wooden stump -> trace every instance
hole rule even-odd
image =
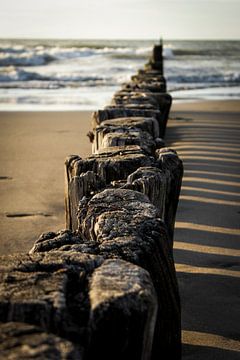
[[[48,333],[37,327],[27,324],[15,322],[0,323],[0,350],[1,358],[7,360],[41,360],[45,359],[60,360],[81,360],[82,356],[79,350],[71,342]]]
[[[162,55],[163,47],[162,42],[159,43],[161,44],[155,45],[154,45],[151,58],[150,59],[149,63],[146,64],[146,69],[151,69],[161,71],[159,72],[163,73],[163,53]]]
[[[161,92],[165,93],[167,91],[166,84],[165,82],[155,81],[150,82],[146,81],[137,81],[139,82],[134,83],[136,82],[128,83],[123,85],[122,89],[128,89],[134,91],[142,91],[149,90],[150,92],[157,93]]]
[[[128,92],[126,89],[116,93],[113,98],[112,103],[116,106],[122,106],[126,107],[129,103],[140,101],[141,97],[142,96],[136,97],[137,100],[132,100],[133,95],[131,94],[145,94],[143,99],[149,99],[145,101],[147,101],[155,107],[155,109],[159,109],[161,113],[160,117],[158,114],[157,118],[161,118],[160,124],[161,128],[161,137],[164,137],[168,119],[171,106],[172,102],[172,98],[170,94],[162,92],[156,93],[148,92],[144,92],[140,93],[133,91],[129,90]]]
[[[165,173],[161,170],[155,167],[143,167],[138,169],[133,173],[128,176],[126,184],[124,188],[132,189],[133,190],[138,191],[148,196],[149,200],[158,208],[159,212],[159,217],[164,220],[165,216],[166,196],[167,190],[167,178]]]
[[[164,137],[165,135],[169,113],[171,108],[172,102],[172,98],[170,94],[166,93],[155,93],[155,97],[158,102],[159,106],[159,108],[161,111],[161,115],[163,120],[162,123],[163,123],[162,128],[162,132],[161,136]]]
[[[114,359],[118,360],[127,359],[146,360],[151,359],[152,345],[156,321],[157,311],[157,297],[149,273],[145,270],[133,264],[120,260],[106,260],[102,266],[95,271],[91,279],[90,292],[90,320],[89,324],[91,333],[88,359]]]
[[[118,180],[124,180],[128,178],[126,177],[138,168],[142,166],[151,166],[154,160],[154,159],[146,155],[142,149],[138,146],[134,146],[114,147],[100,150],[98,153],[84,160],[77,156],[73,155],[68,158],[65,163],[65,193],[66,215],[66,229],[77,230],[77,211],[80,200],[85,196],[89,197],[93,193],[97,191],[113,181]]]
[[[118,125],[114,124],[108,125],[105,124],[97,127],[94,134],[94,139],[92,151],[93,153],[97,153],[104,148],[119,146],[137,145],[148,154],[152,157],[156,148],[156,144],[153,137],[148,132],[136,127],[125,125]]]
[[[21,254],[13,256],[0,257],[0,280],[1,284],[0,301],[0,322],[7,322],[11,321],[31,324],[39,326],[47,332],[51,332],[77,343],[84,348],[86,347],[87,335],[88,307],[87,280],[95,268],[103,262],[103,258],[93,255],[83,254],[75,252],[54,251],[50,252],[35,253],[30,255]]]
[[[103,121],[116,118],[137,117],[154,117],[158,121],[159,127],[159,136],[162,137],[166,126],[165,121],[160,110],[152,109],[148,109],[140,108],[136,107],[131,109],[129,108],[125,108],[124,106],[120,107],[115,107],[111,106],[113,107],[108,107],[103,110],[99,110],[99,111],[94,113],[92,119],[92,125],[93,130],[95,130],[97,126],[101,124]]]
[[[154,139],[159,138],[160,135],[159,130],[159,124],[155,117],[120,117],[122,118],[117,118],[109,120],[103,121],[100,126],[127,126],[130,128],[134,127],[140,129],[149,133]]]
[[[116,93],[115,93],[112,100],[111,105],[118,105],[137,104],[135,105],[149,104],[153,106],[153,108],[157,109],[159,108],[158,103],[154,97],[148,92],[128,92],[120,91]]]
[[[168,358],[179,359],[181,351],[181,338],[180,309],[178,289],[172,253],[167,231],[164,224],[158,217],[158,209],[152,205],[146,196],[136,191],[120,189],[108,189],[97,194],[87,203],[80,209],[78,214],[79,220],[79,235],[90,240],[98,245],[99,254],[105,257],[120,258],[126,261],[136,264],[149,271],[158,297],[158,314],[154,338],[153,349],[153,359],[164,358]]]
[[[178,289],[172,253],[172,248],[167,229],[163,221],[159,219],[161,210],[152,204],[147,196],[139,192],[126,189],[107,189],[80,203],[78,214],[79,226],[77,235],[70,232],[67,233],[67,238],[57,234],[43,237],[38,243],[41,247],[35,245],[35,251],[58,250],[58,252],[88,251],[105,259],[121,259],[140,266],[149,272],[157,294],[159,308],[154,338],[153,353],[152,360],[160,357],[167,358],[170,354],[172,359],[179,359],[181,351],[180,330],[180,310]],[[144,179],[144,174],[152,174],[153,178],[162,172],[149,168],[140,170],[132,176],[132,184],[139,179],[140,174]]]
[[[156,151],[156,155],[158,156],[158,164],[159,168],[163,170],[167,177],[167,185],[166,200],[165,215],[164,220],[168,228],[171,240],[173,241],[175,220],[176,214],[179,198],[180,193],[183,174],[183,163],[177,155],[176,151],[167,148],[163,148]]]
[[[153,117],[157,119],[157,121],[160,116],[160,112],[161,111],[157,110],[135,109],[127,109],[123,107],[119,107],[115,108],[111,107],[113,108],[106,108],[103,110],[97,110],[99,111],[93,113],[92,120],[92,128],[95,129],[97,125],[100,125],[103,121],[116,118],[137,117]]]
[[[155,81],[159,82],[164,83],[166,84],[166,80],[164,76],[163,76],[161,72],[157,71],[151,71],[143,70],[140,72],[138,72],[138,74],[132,76],[131,79],[132,81],[136,83],[144,81],[148,81],[150,82]]]

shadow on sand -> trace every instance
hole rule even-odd
[[[240,128],[239,117],[230,114],[228,122],[211,116],[211,114],[191,111],[191,122],[188,113],[177,113],[170,121],[167,131],[167,146],[174,148],[183,160],[185,171],[176,222],[174,253],[182,304],[183,354],[183,359],[196,360],[209,359],[223,359],[234,360],[239,358],[240,346],[239,306],[240,290],[239,284],[240,270],[240,226],[240,146],[239,142]]]

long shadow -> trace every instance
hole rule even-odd
[[[189,334],[194,334],[186,339],[183,335],[183,359],[195,360],[199,359],[225,359],[234,360],[239,358],[240,344],[239,307],[240,289],[239,285],[240,269],[239,255],[240,251],[240,197],[240,178],[239,125],[236,115],[227,127],[229,122],[221,121],[217,126],[217,117],[215,116],[212,124],[201,122],[201,112],[195,114],[191,111],[187,115],[187,119],[178,121],[177,117],[167,129],[167,146],[175,147],[184,163],[185,172],[176,221],[174,254],[182,304],[182,328]],[[209,114],[210,119],[213,114]]]
[[[200,170],[204,171],[209,170],[219,172],[221,172],[225,170],[230,173],[233,173],[238,172],[239,175],[240,173],[240,168],[239,164],[232,163],[228,163],[218,162],[218,163],[203,159],[204,160],[199,160],[194,159],[190,160],[184,160],[184,169],[189,170]]]
[[[222,272],[225,276],[234,277],[234,273],[235,271],[235,276],[240,278],[240,268],[239,257],[238,255],[234,256],[219,254],[209,254],[202,252],[202,253],[194,251],[188,251],[185,249],[178,249],[174,248],[174,256],[176,264],[177,269],[180,268],[178,265],[188,265],[186,266],[182,266],[182,271],[189,266],[197,267],[196,272],[200,272],[204,270],[205,271],[210,273],[212,269],[219,270],[219,277]]]
[[[183,359],[206,360],[212,359],[219,360],[239,360],[239,352],[235,351],[226,350],[212,347],[183,344]]]
[[[239,250],[239,236],[215,232],[198,231],[198,230],[191,229],[186,231],[186,229],[175,229],[175,242],[179,242],[177,241],[183,242],[187,244],[197,244],[201,246],[219,247],[229,249],[234,249]]]
[[[239,341],[239,299],[240,293],[239,282],[239,278],[225,276],[202,274],[192,274],[181,272],[183,273],[178,273],[178,281],[181,294],[182,310],[182,327],[184,330],[208,333],[228,338],[234,340]]]

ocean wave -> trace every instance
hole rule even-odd
[[[111,53],[111,57],[115,59],[127,59],[132,60],[130,59],[143,60],[147,60],[151,55],[152,47],[143,47],[139,49],[127,48],[120,48],[116,49]],[[163,50],[163,57],[166,59],[170,59],[174,58],[174,54],[172,49],[169,47],[164,47]]]
[[[39,74],[35,72],[31,72],[20,69],[18,69],[14,67],[9,67],[11,68],[7,68],[7,70],[3,71],[0,72],[0,82],[22,81],[37,80],[41,80],[42,78],[43,77]]]
[[[90,86],[88,87],[97,86],[111,86],[115,85],[120,82],[121,75],[119,77],[110,76],[84,75],[76,73],[65,73],[45,74],[41,74],[37,72],[33,72],[24,70],[20,68],[11,67],[7,72],[0,71],[0,87],[3,88],[42,88],[48,89],[49,88],[74,87]]]
[[[25,50],[24,46],[18,45],[14,46],[11,46],[13,47],[7,46],[0,46],[0,53],[8,53],[13,54],[11,53],[16,54],[20,54],[24,52],[25,52]]]
[[[6,54],[0,55],[0,65],[1,67],[6,66],[36,66],[48,64],[50,62],[54,60],[55,59],[51,56],[47,54],[29,54],[24,52],[22,53],[18,53],[20,54],[15,56],[13,55],[8,53]]]
[[[31,81],[24,81],[2,82],[0,80],[0,90],[3,89],[7,90],[16,89],[44,89],[48,90],[57,89],[62,89],[66,88],[71,89],[84,88],[84,93],[87,89],[98,88],[117,88],[116,82],[112,81],[98,80],[99,81],[94,80],[74,82],[70,81],[53,80],[49,81],[43,80],[37,81],[36,79]]]
[[[192,57],[197,58],[197,57],[201,58],[205,58],[222,57],[224,54],[226,58],[227,57],[235,57],[239,56],[239,49],[226,49],[225,55],[224,53],[223,55],[223,52],[221,48],[220,49],[216,48],[204,48],[198,47],[200,48],[189,49],[185,48],[181,49],[175,48],[172,49],[173,55],[179,57]]]
[[[168,75],[167,78],[168,82],[173,83],[202,83],[209,84],[216,83],[225,84],[223,83],[232,84],[230,83],[236,84],[240,84],[240,73],[236,72],[229,72],[225,73],[208,75],[210,74],[201,74],[201,73],[193,75],[182,75],[178,74],[172,75]]]
[[[82,81],[86,82],[93,81],[99,81],[108,80],[108,78],[107,77],[95,76],[89,76],[87,75],[85,76],[77,74],[65,73],[58,73],[50,75],[43,75],[39,73],[35,72],[32,72],[21,69],[16,68],[12,68],[7,70],[9,71],[7,72],[0,72],[0,81],[4,82],[17,81],[31,81],[35,80],[54,81]]]
[[[66,60],[83,57],[88,57],[98,55],[102,52],[105,53],[104,49],[100,50],[91,48],[61,48],[59,47],[45,48],[41,46],[37,46],[37,47],[29,49],[30,48],[23,48],[19,49],[7,47],[3,49],[0,54],[0,66],[36,66],[45,65],[50,62],[62,60]]]
[[[106,46],[102,47],[61,47],[57,46],[53,47],[36,46],[32,48],[20,46],[15,46],[11,47],[1,47],[0,60],[0,66],[37,66],[46,65],[51,62],[56,61],[60,61],[97,56],[109,57],[110,59],[129,60],[135,59],[136,60],[144,60],[148,59],[151,53],[152,47],[145,46],[137,48],[133,47],[110,47]],[[172,58],[175,57],[171,48],[165,47],[162,55],[166,58]]]
[[[168,47],[164,47],[163,50],[163,57],[166,59],[173,59],[174,57],[174,53],[172,49],[173,48]]]
[[[11,65],[16,66],[34,66],[45,65],[50,62],[97,56],[106,56],[117,59],[146,59],[150,55],[151,47],[145,47],[136,48],[132,47],[110,47],[106,46],[102,47],[64,47],[62,48],[57,46],[50,47],[37,46],[33,48],[15,47],[9,47],[1,48],[2,50],[0,56],[0,66],[7,66]]]
[[[14,67],[12,66],[0,69],[0,77],[1,87],[7,88],[14,87],[42,87],[40,86],[47,87],[49,83],[49,87],[64,87],[68,86],[72,87],[91,86],[111,86],[119,84],[129,80],[132,71],[127,67],[110,67],[106,73],[95,70],[95,73],[78,71],[59,71],[56,67],[54,72],[45,72],[41,69],[37,72],[27,70],[20,67]],[[220,73],[210,73],[210,69],[205,73],[200,69],[196,69],[189,74],[186,72],[181,72],[176,69],[173,71],[166,71],[166,77],[169,85],[176,84],[223,84],[240,84],[240,73],[237,71],[227,71]],[[30,83],[26,85],[22,83]],[[19,82],[22,84],[17,84]]]

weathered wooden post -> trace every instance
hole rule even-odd
[[[84,160],[77,156],[70,156],[65,163],[66,168],[65,173],[66,178],[65,193],[66,215],[66,228],[75,231],[77,228],[77,213],[80,200],[84,197],[88,197],[107,186],[110,186],[112,181],[126,180],[127,176],[142,166],[151,166],[153,162],[153,158],[149,157],[138,145],[131,145],[129,146],[120,146],[104,148],[98,151],[98,154],[95,154]]]
[[[158,157],[158,161],[159,167],[163,170],[167,177],[167,185],[166,196],[165,213],[164,220],[168,228],[170,237],[173,245],[173,240],[175,220],[181,187],[182,180],[183,174],[183,164],[181,160],[177,155],[176,151],[167,148],[157,149],[156,153]]]
[[[83,359],[82,355],[76,346],[72,342],[49,333],[36,326],[24,323],[14,322],[9,322],[5,323],[0,323],[0,355],[2,359],[32,359],[59,359],[63,360],[67,359],[76,360],[81,360]]]
[[[148,272],[140,267],[121,260],[106,260],[104,264],[95,271],[91,279],[90,292],[90,313],[89,328],[90,336],[87,354],[88,359],[93,360],[97,359],[116,360],[128,359],[151,360],[152,346],[156,322],[158,303],[156,293],[150,276]]]
[[[163,75],[163,43],[162,39],[160,39],[160,43],[156,45],[154,45],[152,56],[149,63],[147,64],[147,68],[153,69],[155,70],[159,70]]]
[[[78,232],[82,238],[87,238],[98,245],[98,253],[103,256],[118,258],[122,259],[140,266],[148,271],[152,279],[157,294],[158,302],[158,312],[154,336],[152,359],[166,358],[180,359],[181,349],[181,326],[180,305],[177,282],[172,253],[172,249],[167,229],[163,221],[158,218],[159,214],[158,210],[145,195],[135,191],[123,189],[107,189],[94,196],[80,207],[78,214],[79,224]]]

